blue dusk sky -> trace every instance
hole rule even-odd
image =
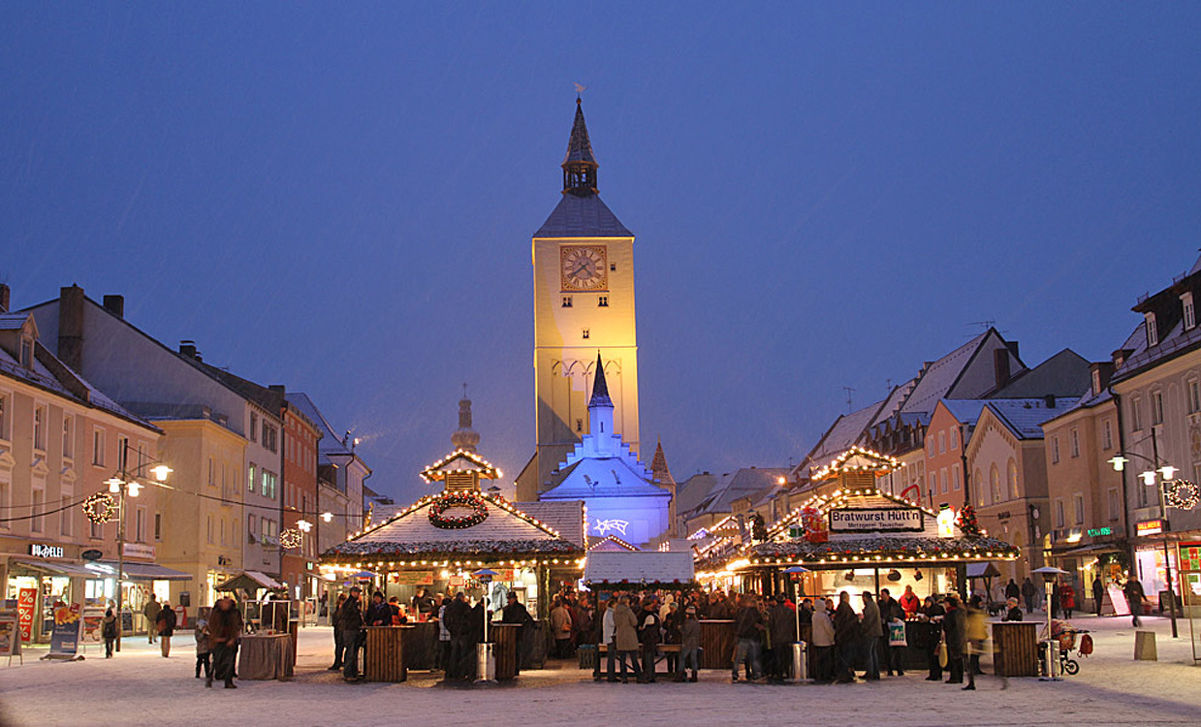
[[[60,286],[79,283],[92,298],[124,293],[127,319],[169,345],[195,338],[206,360],[262,383],[308,392],[337,427],[353,429],[375,474],[367,484],[404,502],[427,490],[415,473],[449,449],[462,382],[469,382],[483,453],[514,477],[533,451],[531,237],[560,198],[560,169],[580,81],[604,201],[636,235],[642,438],[648,451],[660,436],[675,475],[797,462],[845,406],[847,385],[858,408],[993,322],[1032,366],[1068,345],[1090,360],[1105,359],[1139,321],[1129,306],[1192,265],[1201,241],[1201,3],[209,3],[9,3],[0,12],[0,274],[20,308],[55,296]]]

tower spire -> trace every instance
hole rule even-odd
[[[452,445],[458,450],[463,450],[469,452],[476,452],[481,437],[472,427],[472,421],[471,400],[467,398],[466,384],[463,383],[463,397],[459,402],[459,427],[452,435]]]
[[[592,394],[588,406],[589,410],[595,407],[604,407],[613,408],[613,403],[608,392],[603,363],[599,350]]]
[[[597,194],[597,163],[591,145],[582,109],[581,99],[577,96],[577,105],[567,151],[562,167],[563,171],[563,193],[584,197]]]

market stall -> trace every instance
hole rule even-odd
[[[449,596],[461,590],[475,601],[484,600],[496,621],[510,591],[514,592],[537,620],[549,613],[549,596],[563,584],[576,585],[583,564],[584,512],[582,501],[517,504],[479,490],[480,479],[492,479],[500,473],[477,454],[459,450],[423,471],[425,479],[445,483],[443,491],[421,499],[377,525],[328,550],[321,558],[321,567],[328,581],[339,581],[348,574],[367,572],[378,574],[370,585],[388,597],[396,595],[402,604],[409,604],[417,589]],[[437,629],[425,613],[412,613],[410,621],[418,627],[406,635],[405,653],[408,668],[431,667],[436,650]],[[485,584],[471,575],[482,568],[490,568],[498,574]]]
[[[957,513],[948,508],[935,511],[865,484],[887,469],[888,459],[857,447],[813,475],[817,483],[827,485],[767,531],[765,539],[741,541],[736,535],[711,544],[698,558],[699,581],[739,591],[752,591],[767,594],[784,592],[794,599],[824,597],[836,600],[840,591],[877,593],[886,588],[894,598],[910,590],[920,598],[952,592],[967,593],[967,565],[1016,559],[1019,549],[980,531],[970,506]],[[782,570],[799,565],[810,570],[794,580],[785,577]],[[915,623],[909,636],[921,633],[921,627]],[[861,608],[860,598],[852,598],[853,608]]]

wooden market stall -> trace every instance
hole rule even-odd
[[[512,591],[537,621],[527,636],[533,644],[545,643],[533,631],[542,628],[552,594],[562,583],[576,584],[584,562],[584,507],[582,502],[514,503],[481,491],[480,481],[498,478],[500,472],[476,453],[458,449],[421,473],[427,481],[444,483],[443,491],[423,498],[379,524],[324,552],[320,567],[333,578],[364,571],[377,574],[372,586],[387,595],[398,595],[404,603],[416,587],[449,596],[461,590],[476,601],[485,600],[495,622]],[[409,627],[386,638],[404,642],[393,648],[403,652],[407,669],[432,669],[437,647],[437,625],[423,613],[414,613]],[[486,567],[498,573],[489,583],[480,583],[471,573]],[[516,643],[516,636],[504,630],[495,631],[490,622],[488,634]],[[511,662],[504,643],[497,643],[497,661]],[[542,655],[534,654],[532,660],[540,663]]]
[[[897,599],[909,588],[920,598],[954,592],[965,593],[968,586],[967,565],[1017,559],[1017,547],[981,532],[969,507],[958,513],[948,508],[937,511],[875,488],[875,478],[896,464],[893,459],[856,447],[840,455],[833,463],[811,474],[814,494],[768,530],[765,538],[758,540],[732,535],[714,542],[698,555],[698,579],[738,591],[768,594],[783,592],[795,599],[826,597],[837,600],[840,591],[877,593],[886,588]],[[782,571],[796,565],[810,570],[794,580]],[[910,645],[915,647],[913,635],[923,633],[920,623],[912,623]],[[859,610],[860,598],[852,598],[853,607]]]

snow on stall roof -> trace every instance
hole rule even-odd
[[[632,586],[646,584],[686,584],[694,580],[693,554],[689,551],[670,552],[617,550],[613,551],[592,551],[586,558],[583,581],[595,585],[605,584],[612,585],[627,583]]]
[[[584,513],[584,503],[581,499],[570,501],[545,501],[512,503],[517,509],[542,522],[559,532],[561,537],[581,547],[585,546],[585,538],[583,517]]]

